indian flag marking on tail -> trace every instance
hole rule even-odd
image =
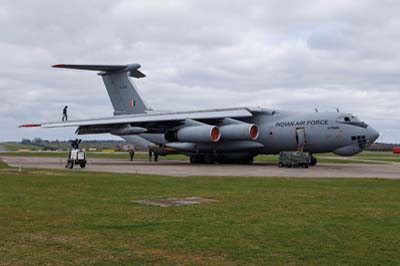
[[[131,100],[130,102],[130,106],[131,108],[135,107],[136,103],[134,100]]]

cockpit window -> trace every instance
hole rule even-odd
[[[351,114],[346,114],[348,115],[342,115],[337,118],[337,122],[342,123],[354,125],[366,128],[367,126],[367,124],[366,124],[359,119],[355,116]]]
[[[347,114],[349,115],[339,116],[337,119],[338,122],[362,122],[358,119],[359,118],[351,114]]]
[[[346,122],[350,122],[351,121],[349,117],[347,116],[340,116],[337,118],[337,122],[346,123]]]

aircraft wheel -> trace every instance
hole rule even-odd
[[[74,163],[72,160],[68,162],[67,167],[69,169],[73,169],[74,165]]]
[[[313,166],[315,166],[317,163],[317,159],[313,156],[312,155],[310,165]]]
[[[213,164],[215,163],[215,159],[213,155],[206,155],[205,157],[204,155],[203,162],[206,164]]]
[[[217,157],[216,162],[219,164],[223,164],[227,163],[225,159],[222,157]]]
[[[80,162],[80,167],[83,168],[85,168],[86,164],[87,163],[83,162],[81,164]]]
[[[203,156],[199,155],[194,155],[190,156],[190,163],[194,164],[198,164],[203,163],[203,159],[204,160]]]
[[[283,166],[282,162],[281,164],[280,162],[278,165],[279,168],[282,168]]]
[[[235,160],[237,161],[234,160],[233,163],[245,164],[249,164],[253,163],[253,156],[252,156],[248,155],[250,156],[243,157],[239,159]]]

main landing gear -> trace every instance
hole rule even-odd
[[[190,156],[190,162],[193,164],[216,164],[214,163],[223,164],[249,164],[253,163],[254,158],[253,155],[230,156],[219,155],[209,154],[198,154]]]
[[[190,156],[190,163],[195,164],[214,164],[216,161],[214,156],[212,155],[194,155]]]

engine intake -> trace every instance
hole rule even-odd
[[[205,126],[196,126],[184,127],[175,131],[170,131],[165,134],[165,139],[169,142],[177,142],[175,141],[182,142],[218,142],[221,137],[220,131],[217,127],[213,126],[203,125]]]

